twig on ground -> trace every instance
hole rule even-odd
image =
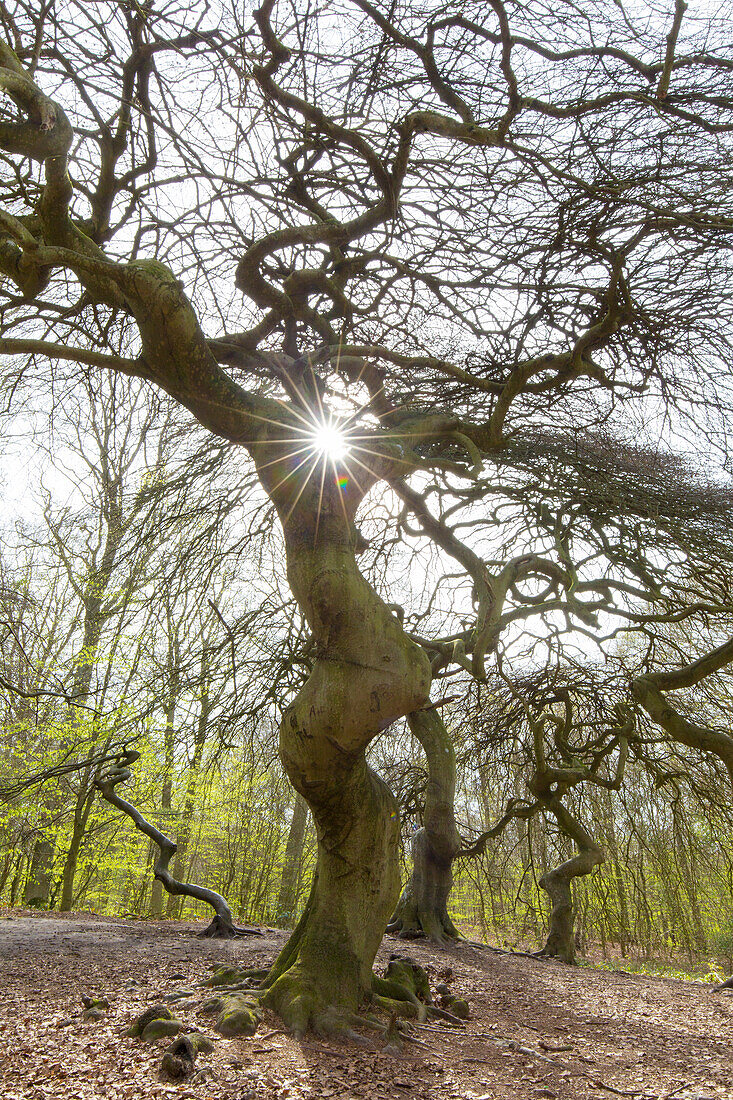
[[[528,1047],[523,1046],[514,1040],[503,1037],[499,1037],[483,1033],[477,1033],[476,1037],[486,1039],[504,1048],[526,1056],[530,1056],[553,1066],[557,1067],[573,1076],[585,1078],[596,1087],[610,1092],[617,1096],[631,1097],[642,1096],[641,1090],[622,1090],[606,1083],[599,1078],[585,1071],[577,1069],[558,1059],[550,1058]]]

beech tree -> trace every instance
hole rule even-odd
[[[654,497],[656,510],[628,510],[665,430],[676,443],[718,445],[729,405],[732,191],[729,185],[733,58],[726,18],[702,19],[678,0],[626,7],[612,2],[425,5],[344,0],[320,10],[266,0],[250,19],[241,5],[121,1],[36,6],[10,0],[1,11],[0,82],[5,94],[0,136],[5,178],[0,212],[1,344],[11,395],[50,365],[57,381],[75,370],[123,372],[164,390],[207,429],[245,451],[282,525],[289,585],[310,632],[307,681],[283,706],[279,751],[290,780],[309,805],[318,834],[318,868],[304,914],[263,985],[262,997],[296,1031],[345,1028],[371,986],[371,963],[399,893],[397,802],[365,757],[370,744],[403,716],[417,729],[431,712],[431,677],[462,670],[481,682],[497,645],[511,646],[515,624],[533,620],[528,649],[544,647],[560,622],[602,640],[616,625],[670,615],[674,594],[694,576],[688,567],[729,513],[727,494],[706,491],[678,464],[651,472],[680,492]],[[425,564],[394,592],[370,582],[369,547],[356,522],[379,493],[395,527],[400,510],[418,534]],[[697,612],[716,610],[722,597],[699,572]],[[688,528],[666,556],[671,520]],[[431,591],[434,561],[444,578]]]
[[[482,746],[479,732],[476,745],[480,756],[490,749],[490,742],[511,744],[527,789],[509,800],[499,826],[503,827],[515,818],[551,817],[568,846],[575,845],[560,865],[546,869],[537,882],[551,902],[547,940],[537,955],[574,963],[576,955],[575,909],[572,894],[574,880],[590,874],[606,860],[602,846],[593,836],[594,825],[578,807],[578,794],[593,787],[608,792],[621,789],[631,742],[634,747],[638,741],[632,708],[618,701],[619,687],[628,698],[630,691],[622,678],[599,677],[598,669],[562,667],[538,672],[521,682],[505,681],[504,691],[495,690],[492,714],[482,716],[484,727],[493,726],[488,744]]]

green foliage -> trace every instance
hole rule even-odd
[[[729,971],[733,969],[733,913],[728,912],[717,928],[710,937],[710,948],[713,954],[724,960]]]

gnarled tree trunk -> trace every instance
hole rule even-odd
[[[121,797],[116,791],[116,787],[131,778],[131,765],[140,758],[140,753],[127,747],[120,754],[117,760],[107,772],[97,775],[95,785],[105,800],[130,817],[138,830],[150,838],[160,851],[154,867],[154,876],[172,896],[190,897],[204,902],[213,908],[215,916],[201,935],[206,937],[231,938],[238,935],[262,933],[257,929],[238,927],[234,925],[231,912],[224,897],[211,889],[194,884],[180,881],[168,871],[170,860],[176,854],[177,844],[148,821],[133,804]]]
[[[339,1029],[371,989],[371,965],[399,891],[397,802],[382,780],[368,767],[364,754],[369,743],[396,720],[423,705],[430,689],[430,665],[423,651],[406,636],[398,619],[359,573],[355,556],[354,512],[366,489],[343,472],[325,468],[300,486],[287,476],[293,467],[292,443],[274,454],[272,444],[255,453],[261,476],[281,516],[286,542],[289,584],[311,628],[316,657],[309,679],[284,714],[280,730],[280,755],[290,780],[311,808],[318,841],[316,876],[305,912],[268,977],[265,1001],[296,1032]]]
[[[575,963],[575,934],[574,930],[575,914],[572,901],[572,883],[575,878],[589,874],[597,866],[604,862],[604,854],[583,826],[569,812],[557,798],[546,799],[545,804],[555,817],[563,833],[576,842],[579,852],[557,868],[547,872],[540,878],[539,885],[548,895],[552,903],[547,940],[539,956],[553,957],[569,964]]]
[[[413,870],[386,929],[408,939],[424,934],[438,943],[460,936],[448,913],[447,904],[453,883],[452,864],[461,847],[454,815],[454,804],[456,775],[454,747],[440,716],[433,707],[415,712],[407,717],[410,729],[423,747],[427,761],[429,778],[425,801],[424,826],[413,835],[411,846]]]

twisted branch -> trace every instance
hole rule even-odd
[[[154,877],[161,882],[167,892],[175,896],[181,895],[205,902],[214,909],[215,915],[210,924],[200,935],[207,937],[230,938],[243,935],[261,935],[262,931],[252,928],[235,926],[229,906],[225,899],[215,891],[195,884],[181,882],[173,877],[168,868],[171,860],[177,851],[177,844],[155,827],[130,803],[116,793],[115,788],[132,777],[131,767],[140,757],[140,752],[126,747],[118,756],[114,765],[95,780],[95,785],[105,800],[131,818],[138,830],[150,838],[158,847],[159,855],[154,867]]]

